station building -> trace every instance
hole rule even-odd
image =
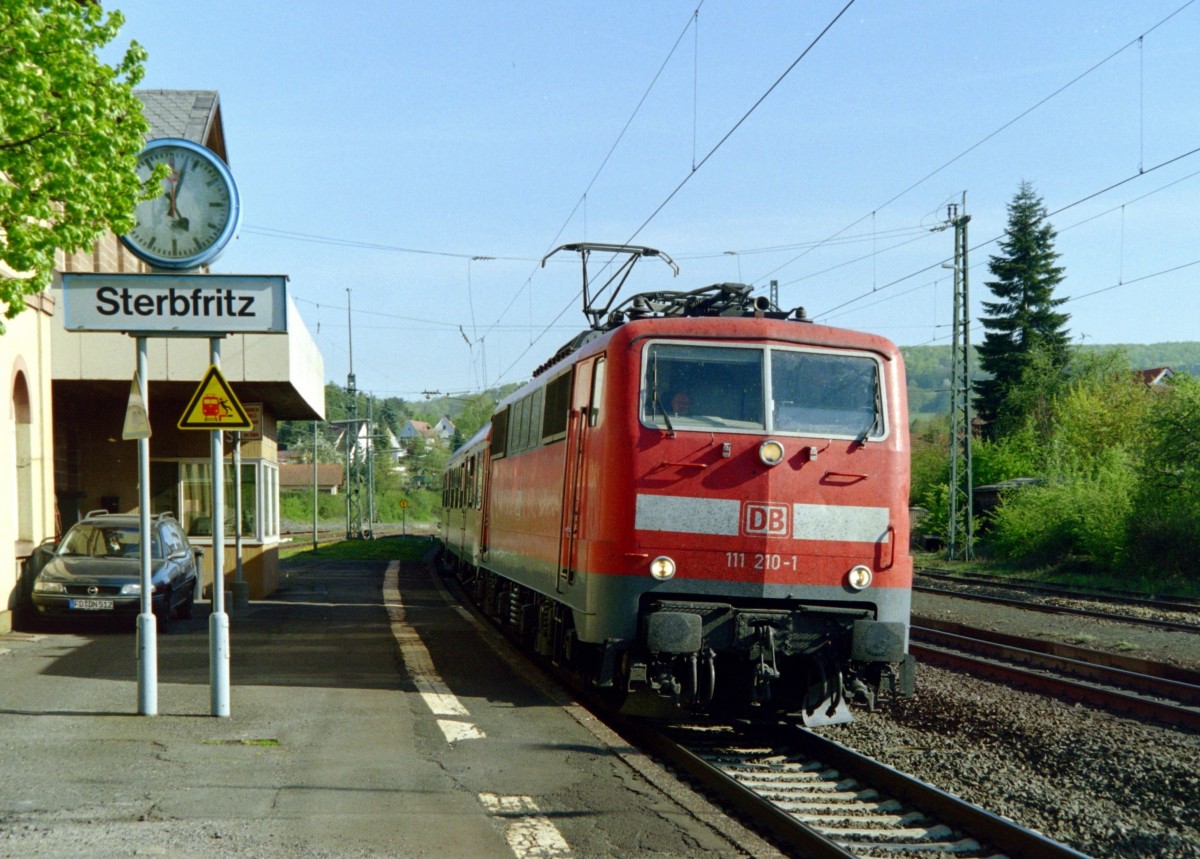
[[[56,536],[89,511],[139,512],[137,442],[121,439],[136,366],[136,339],[121,333],[68,331],[64,324],[61,285],[50,291],[28,302],[30,308],[8,323],[8,333],[0,338],[0,370],[8,374],[8,429],[0,432],[0,493],[17,500],[12,516],[0,514],[0,631],[11,625],[11,615],[28,586],[25,561],[42,540]],[[323,358],[290,299],[286,300],[287,334],[236,334],[220,340],[221,373],[255,424],[241,437],[241,522],[234,523],[235,481],[232,462],[232,434],[225,433],[225,576],[230,583],[235,573],[234,527],[242,529],[242,573],[252,600],[266,596],[278,588],[279,486],[276,428],[279,420],[321,420],[324,416]],[[179,430],[176,426],[210,366],[209,338],[148,338],[151,513],[174,512],[195,546],[211,547],[213,536],[209,431]],[[149,138],[180,137],[208,147],[228,163],[218,95],[212,91],[138,91],[152,130]],[[151,270],[110,233],[90,251],[59,255],[60,272],[147,273]],[[213,552],[205,551],[205,595],[211,594]]]
[[[54,297],[50,292],[26,298],[26,310],[5,323],[5,333],[0,336],[0,368],[4,381],[4,420],[0,430],[0,633],[11,630],[12,613],[22,595],[22,569],[25,561],[42,541],[56,534],[53,467],[51,345],[54,316]],[[21,274],[0,263],[0,277],[17,277]]]

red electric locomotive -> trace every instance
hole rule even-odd
[[[525,386],[498,405],[491,422],[451,457],[445,474],[442,531],[445,558],[485,609],[521,634],[533,648],[625,696],[632,712],[661,712],[660,703],[689,710],[746,705],[796,715],[809,725],[850,721],[849,700],[872,704],[879,689],[911,695],[914,663],[907,653],[912,570],[908,546],[909,450],[903,362],[898,348],[882,337],[812,324],[798,311],[782,312],[741,284],[721,284],[690,292],[643,293],[613,308],[620,286],[640,257],[670,258],[649,247],[586,244],[563,246],[583,256],[584,308],[592,326],[561,349]],[[588,289],[587,256],[597,251],[625,256],[625,262],[597,295],[609,294],[605,306]]]

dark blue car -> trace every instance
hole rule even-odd
[[[111,514],[104,511],[92,511],[71,527],[35,578],[32,588],[32,602],[42,616],[90,616],[137,615],[141,607],[141,538],[139,516],[135,514]],[[198,550],[193,550],[178,522],[171,513],[162,513],[151,519],[150,534],[151,579],[153,587],[151,603],[161,628],[173,617],[189,618],[192,614],[199,572]]]

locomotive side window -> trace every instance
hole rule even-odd
[[[604,379],[606,363],[604,356],[600,356],[596,361],[593,374],[588,419],[588,425],[593,428],[597,426],[600,420]]]
[[[490,453],[493,460],[504,456],[507,448],[510,408],[505,408],[494,415],[492,421],[492,435]]]
[[[528,404],[528,421],[522,445],[523,450],[533,448],[539,444],[543,420],[543,410],[544,388],[539,388],[532,392],[529,396],[525,398]]]
[[[643,406],[643,420],[648,424],[670,429],[702,429],[721,428],[764,431],[764,390],[763,349],[753,348],[666,344],[650,345],[646,353]]]
[[[847,436],[863,439],[882,436],[885,429],[881,406],[878,364],[872,357],[861,355],[781,350],[772,350],[771,357],[774,431],[812,435]]]
[[[514,403],[510,408],[511,420],[509,438],[508,453],[513,454],[523,449],[523,442],[527,431],[529,420],[528,401],[526,397]]]
[[[568,371],[553,380],[546,386],[545,403],[541,434],[543,443],[548,443],[565,437],[567,429],[573,373]]]

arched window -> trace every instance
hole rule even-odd
[[[24,372],[18,371],[13,384],[11,410],[15,457],[15,484],[17,540],[30,542],[34,541],[33,488],[32,423],[29,391]]]

